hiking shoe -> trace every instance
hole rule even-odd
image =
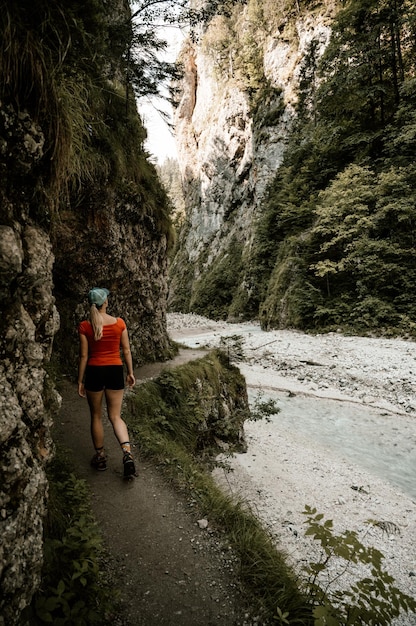
[[[136,475],[136,471],[135,466],[132,455],[130,452],[125,452],[123,457],[124,475],[125,478],[131,477]]]
[[[99,471],[103,471],[107,469],[106,457],[103,455],[96,453],[93,457],[91,461],[91,466],[97,470]]]

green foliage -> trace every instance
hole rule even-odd
[[[288,611],[282,612],[282,611],[279,606],[276,609],[276,614],[274,618],[279,625],[279,626],[288,625],[290,624],[290,621],[288,621],[289,613]]]
[[[409,56],[406,38],[407,24],[413,20],[414,10],[407,1],[395,2],[374,0],[350,0],[339,13],[335,22],[334,33],[321,65],[321,74],[326,78],[318,94],[318,113],[328,120],[334,120],[341,128],[341,136],[351,141],[357,133],[366,132],[371,142],[378,142],[377,132],[384,127],[393,116],[399,100],[399,88],[406,76],[414,70],[414,57]],[[340,78],[343,83],[343,90],[338,89]],[[372,153],[373,149],[370,142],[369,146]]]
[[[416,190],[413,157],[416,133],[415,119],[414,40],[409,34],[414,31],[415,8],[410,1],[349,0],[339,11],[332,25],[333,36],[322,59],[317,41],[311,41],[302,67],[297,122],[291,134],[285,158],[266,194],[249,258],[235,264],[236,271],[232,274],[223,259],[219,259],[207,269],[201,264],[198,281],[190,269],[185,308],[216,318],[259,315],[264,328],[285,327],[324,329],[342,328],[362,333],[415,334],[414,255]],[[206,53],[214,56],[223,78],[236,80],[249,96],[258,140],[265,127],[278,123],[283,105],[279,91],[271,88],[263,74],[263,45],[269,29],[281,10],[288,19],[284,29],[287,37],[291,27],[291,12],[284,2],[272,19],[269,4],[249,0],[243,11],[238,6],[212,20],[203,41]]]
[[[387,126],[385,137],[385,146],[387,158],[387,163],[391,162],[392,166],[406,166],[412,164],[416,143],[416,79],[410,78],[400,86],[400,99],[393,119],[391,124]]]
[[[154,381],[141,386],[133,397],[128,399],[129,410],[138,415],[142,415],[145,423],[161,435],[174,436],[176,441],[195,454],[199,451],[218,450],[217,440],[227,442],[231,447],[241,448],[242,442],[240,437],[242,425],[249,414],[245,382],[237,368],[231,365],[225,354],[220,351],[215,351],[197,361],[173,370],[167,370]]]
[[[305,265],[304,254],[305,242],[296,237],[290,237],[282,245],[275,267],[269,281],[267,294],[260,308],[260,321],[263,328],[279,327],[294,327],[304,329],[309,326],[313,325],[313,316],[317,306],[321,301],[321,295],[319,291],[309,279]]]
[[[304,247],[303,234],[312,225],[314,217],[314,200],[317,190],[325,185],[331,174],[324,168],[321,160],[313,160],[313,146],[305,142],[298,144],[302,140],[295,132],[284,163],[269,186],[262,209],[262,213],[256,224],[255,237],[250,263],[251,267],[251,283],[257,285],[257,295],[258,306],[262,303],[269,292],[273,291],[273,287],[267,283],[275,280],[271,274],[279,271],[279,265],[289,256],[293,256],[292,250]],[[300,254],[296,253],[300,264],[304,266]],[[287,265],[291,265],[291,260],[287,259]],[[318,143],[322,146],[321,136]],[[300,233],[301,239],[297,237]]]
[[[352,165],[336,178],[332,184],[319,196],[316,212],[317,220],[311,233],[318,251],[315,256],[317,260],[311,267],[317,276],[325,279],[328,297],[338,297],[350,290],[351,309],[348,320],[356,326],[379,328],[391,325],[401,328],[404,317],[415,310],[416,300],[411,286],[416,278],[414,248],[416,217],[415,207],[416,194],[409,169],[392,168],[377,175],[371,168]]]
[[[306,523],[308,527],[306,533],[320,543],[323,551],[322,560],[310,563],[305,568],[305,572],[308,577],[307,592],[314,606],[315,626],[387,626],[402,612],[416,612],[416,600],[401,591],[394,585],[395,581],[382,567],[383,555],[374,548],[366,546],[359,540],[356,532],[346,530],[340,535],[333,534],[333,524],[331,520],[324,520],[323,514],[317,514],[316,509],[306,506],[304,513],[307,517]],[[352,584],[349,590],[345,591],[334,590],[334,583],[343,572],[330,575],[329,565],[337,558],[346,562],[344,571],[353,564],[362,564],[367,568],[368,575]]]
[[[109,598],[114,598],[114,590],[110,592],[100,571],[100,561],[102,552],[100,535],[90,509],[88,489],[85,482],[76,478],[70,471],[69,465],[65,459],[59,455],[49,468],[50,493],[47,519],[45,525],[44,550],[44,562],[40,589],[35,595],[29,608],[25,614],[31,625],[52,624],[69,626],[73,624],[83,626],[111,624],[114,613],[114,606]]]
[[[3,78],[0,87],[0,97],[5,106],[10,105],[18,110],[26,110],[45,135],[44,152],[37,189],[42,201],[33,202],[34,207],[52,204],[54,208],[66,208],[70,204],[75,210],[85,204],[85,196],[97,196],[97,189],[112,186],[128,188],[130,197],[134,195],[141,214],[150,215],[169,237],[170,230],[166,195],[160,187],[155,169],[147,160],[142,146],[147,134],[138,116],[132,87],[139,89],[139,77],[132,78],[134,63],[131,52],[137,44],[127,5],[124,12],[115,0],[104,3],[93,0],[82,2],[78,0],[49,2],[45,0],[23,1],[17,4],[9,1],[0,16],[0,67]],[[144,56],[144,47],[151,54],[157,43],[150,38],[141,42],[141,61]],[[147,58],[146,63],[148,73],[156,69]],[[143,77],[142,92],[147,89]]]
[[[265,400],[263,394],[259,391],[256,396],[254,400],[254,404],[250,414],[250,420],[257,421],[266,418],[266,420],[270,421],[270,416],[278,414],[280,411],[280,409],[272,398]]]
[[[255,133],[255,141],[261,142],[266,133],[267,137],[268,127],[272,127],[278,124],[285,109],[285,104],[282,95],[282,89],[272,86],[269,80],[264,75],[259,82],[256,89],[251,91],[251,112],[254,125],[253,129]]]
[[[414,258],[416,189],[413,157],[416,133],[415,119],[414,40],[409,34],[414,31],[415,7],[408,1],[349,0],[339,11],[334,21],[332,38],[322,59],[317,57],[317,46],[312,42],[306,57],[301,78],[297,121],[290,138],[284,162],[269,187],[258,223],[252,255],[251,280],[257,287],[253,303],[257,304],[263,327],[293,326],[301,329],[316,328],[325,329],[342,328],[362,333],[415,334]]]
[[[214,319],[227,319],[233,301],[233,297],[238,288],[243,268],[242,259],[242,244],[234,239],[229,246],[225,254],[218,256],[215,260],[203,274],[200,280],[196,282],[190,301],[190,308],[193,312],[203,314]]]

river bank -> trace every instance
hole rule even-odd
[[[320,556],[318,546],[305,533],[305,504],[314,507],[334,522],[334,532],[355,531],[362,542],[380,550],[384,556],[384,567],[395,579],[400,590],[416,598],[416,560],[414,542],[416,527],[416,394],[414,382],[416,370],[416,343],[407,340],[357,337],[347,337],[337,333],[326,335],[307,335],[292,331],[262,332],[257,324],[227,324],[192,315],[169,314],[168,331],[173,339],[189,347],[225,347],[246,378],[252,405],[259,399],[275,401],[280,411],[268,418],[246,424],[247,452],[227,460],[231,471],[217,470],[216,477],[223,487],[248,501],[298,571],[308,562]],[[359,575],[367,575],[364,569],[349,571],[338,582],[344,589]],[[416,625],[416,615],[403,615],[393,623],[397,626]],[[339,565],[335,563],[329,574],[335,576]]]

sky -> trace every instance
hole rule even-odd
[[[145,148],[155,159],[161,165],[167,158],[177,158],[177,154],[175,140],[172,131],[156,108],[160,106],[160,102],[154,103],[142,101],[138,103],[138,109],[148,134],[147,140],[145,142]],[[169,115],[171,121],[172,118],[172,108],[169,103],[165,103],[164,109]]]
[[[170,121],[172,121],[173,115],[172,107],[168,102],[164,102],[159,99],[152,101],[150,98],[146,100],[143,99],[138,102],[138,109],[148,133],[148,137],[145,143],[145,147],[158,163],[162,164],[166,158],[177,158],[177,154],[174,136],[172,131],[157,109],[163,109],[168,116]],[[183,33],[179,28],[171,27],[165,27],[162,34],[168,44],[167,49],[161,54],[161,58],[173,62],[177,56],[184,37]]]

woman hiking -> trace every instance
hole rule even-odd
[[[91,416],[91,435],[95,451],[90,465],[100,471],[107,470],[107,462],[104,447],[104,432],[102,420],[102,403],[105,396],[108,416],[123,453],[124,477],[128,478],[137,475],[130,444],[127,426],[121,416],[122,404],[125,384],[124,383],[123,364],[120,353],[121,349],[127,369],[127,386],[134,387],[135,380],[127,328],[123,319],[114,317],[107,313],[108,297],[110,293],[107,289],[95,287],[88,292],[88,299],[90,306],[90,320],[85,320],[80,323],[78,328],[80,343],[78,378],[78,394],[87,398]]]

